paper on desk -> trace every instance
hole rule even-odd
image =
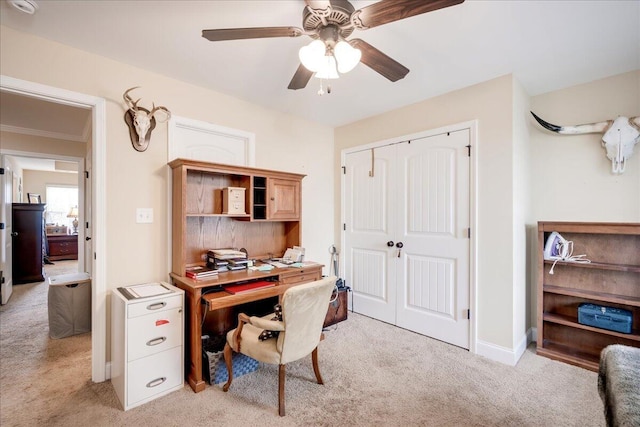
[[[284,268],[288,267],[288,265],[278,261],[269,261],[269,264],[275,267],[280,268]]]
[[[171,293],[172,291],[159,283],[147,283],[149,284],[144,284],[127,287],[127,290],[137,298],[141,298]]]
[[[273,269],[275,267],[269,264],[263,264],[259,266],[253,266],[248,268],[252,271],[269,271]]]

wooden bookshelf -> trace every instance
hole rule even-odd
[[[619,344],[640,347],[640,223],[586,223],[564,222],[538,222],[538,267],[537,354],[597,371],[600,353],[606,345]],[[578,323],[578,306],[583,303],[590,303],[629,310],[632,314],[632,331],[628,334]],[[549,274],[554,260],[544,260],[543,251],[548,238],[553,231],[560,233],[564,238],[573,242],[573,254],[584,254],[591,263],[580,263],[560,261],[555,263],[554,274]]]

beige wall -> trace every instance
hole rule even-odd
[[[514,84],[511,76],[505,76],[351,124],[335,129],[335,162],[339,165],[341,150],[346,148],[472,120],[478,120],[478,144],[473,149],[478,157],[477,184],[477,207],[478,235],[477,267],[478,331],[478,340],[509,349],[513,348],[513,256],[514,233],[513,198],[513,100]],[[336,174],[336,223],[339,223],[340,202],[339,191],[340,179],[339,170]],[[340,232],[336,230],[336,242]]]
[[[527,303],[528,291],[527,256],[527,225],[530,213],[531,204],[530,183],[530,139],[528,129],[529,115],[529,96],[517,80],[513,78],[513,173],[514,177],[513,196],[513,267],[513,342],[514,347],[523,350],[522,346],[526,347],[526,332],[530,326],[528,322],[530,309]]]
[[[40,194],[41,196],[42,203],[46,203],[46,185],[59,185],[78,186],[78,174],[76,173],[50,172],[29,170],[23,170],[23,175],[24,197],[26,202],[27,193],[33,193]]]
[[[76,157],[81,158],[85,157],[85,144],[76,142],[64,141],[58,139],[36,136],[7,132],[0,132],[0,137],[2,140],[2,149],[10,151],[18,151],[43,154],[48,155],[55,155],[59,157]]]

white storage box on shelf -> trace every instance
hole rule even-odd
[[[165,282],[157,282],[117,288],[113,290],[111,302],[111,382],[125,411],[182,388],[184,384],[184,291]]]
[[[48,308],[49,334],[52,339],[57,339],[79,334],[91,332],[91,280],[88,273],[83,272],[53,276],[48,277]]]

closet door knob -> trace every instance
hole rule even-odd
[[[403,243],[401,242],[399,242],[394,245],[398,248],[402,248],[403,247]]]
[[[388,241],[387,244],[388,247],[392,247],[394,246],[394,242],[392,241]]]

